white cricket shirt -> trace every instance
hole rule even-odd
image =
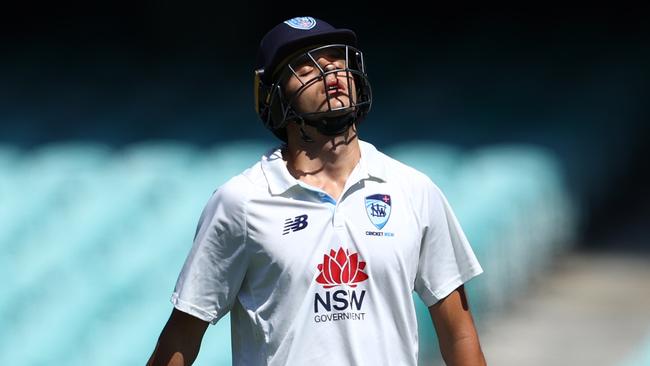
[[[171,301],[177,309],[214,324],[227,312],[231,312],[233,365],[416,365],[418,352],[417,323],[412,291],[416,291],[426,305],[430,306],[483,271],[445,197],[427,176],[379,152],[370,144],[360,141],[361,159],[349,177],[338,202],[322,191],[297,180],[289,174],[279,149],[269,152],[256,164],[218,188],[208,202],[201,216],[192,248],[181,271]]]

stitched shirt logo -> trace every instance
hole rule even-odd
[[[366,212],[370,220],[375,227],[380,230],[386,225],[390,216],[391,210],[391,199],[390,195],[386,194],[374,194],[365,198],[365,202]]]
[[[284,229],[283,231],[283,235],[293,232],[301,230],[307,227],[308,223],[307,220],[309,215],[303,214],[293,218],[289,218],[285,219]]]

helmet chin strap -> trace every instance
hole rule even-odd
[[[304,129],[305,121],[301,117],[299,126],[300,136],[303,141],[303,142],[310,143],[314,142],[314,140],[308,135]]]
[[[315,141],[305,132],[304,128],[305,124],[316,128],[319,133],[328,136],[335,136],[343,133],[353,124],[356,119],[356,115],[355,111],[349,111],[351,112],[338,116],[322,116],[312,115],[311,118],[300,118],[299,122],[301,138],[304,142],[310,143]]]
[[[328,136],[333,136],[338,135],[344,132],[355,120],[355,114],[353,111],[344,115],[332,117],[323,117],[311,119],[305,119],[305,122],[309,125],[314,127],[321,133]]]

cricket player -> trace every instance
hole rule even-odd
[[[358,48],[354,31],[336,28],[322,20],[302,16],[282,22],[270,30],[261,41],[255,73],[256,109],[265,126],[283,142],[267,153],[257,163],[216,189],[201,214],[193,243],[171,297],[174,308],[149,361],[148,365],[189,365],[195,360],[206,328],[230,312],[233,365],[283,365],[418,365],[418,331],[412,292],[416,291],[428,308],[439,339],[439,345],[446,365],[486,365],[463,286],[466,282],[483,272],[448,202],[435,184],[424,174],[379,152],[372,144],[359,140],[356,130],[371,108],[372,96],[362,52]]]

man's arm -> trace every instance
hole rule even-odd
[[[162,331],[152,355],[147,363],[147,366],[184,366],[191,365],[197,357],[203,336],[209,324],[209,323],[178,310],[174,309],[168,321]]]
[[[437,333],[441,352],[446,365],[451,366],[480,366],[487,365],[482,351],[464,290],[462,285],[449,295],[428,308]]]

